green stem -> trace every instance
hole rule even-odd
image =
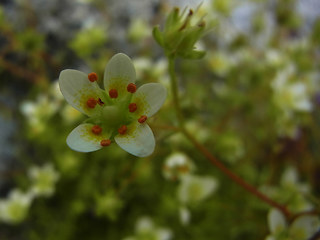
[[[290,220],[291,214],[287,208],[271,199],[256,188],[237,175],[229,169],[220,161],[216,158],[200,143],[192,136],[184,126],[184,122],[182,112],[180,106],[178,95],[178,87],[175,72],[175,61],[174,57],[168,57],[168,65],[170,76],[174,107],[177,115],[179,127],[180,127],[181,131],[188,140],[193,144],[195,148],[199,150],[210,162],[212,164],[224,173],[228,177],[244,189],[252,194],[269,205],[276,208],[282,212]]]
[[[168,57],[168,66],[170,77],[171,88],[175,110],[177,115],[178,123],[179,126],[182,127],[184,126],[184,122],[182,113],[179,100],[178,93],[178,85],[176,76],[175,71],[175,58],[173,57]]]

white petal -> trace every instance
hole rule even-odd
[[[128,126],[127,133],[123,135],[118,134],[115,138],[116,143],[123,149],[128,152],[138,157],[145,157],[150,155],[153,153],[155,146],[155,141],[153,133],[149,126],[145,123],[143,124],[135,123],[133,124]]]
[[[204,200],[210,196],[217,188],[218,184],[216,179],[212,177],[206,176],[205,176],[186,175],[182,177],[180,185],[177,192],[179,200],[183,203],[188,203],[195,204],[200,202]]]
[[[76,151],[81,152],[90,152],[98,150],[102,148],[101,144],[100,146],[100,141],[103,139],[107,139],[111,136],[107,133],[102,132],[101,134],[97,135],[93,134],[91,130],[93,125],[94,124],[85,123],[87,124],[82,124],[77,127],[71,132],[67,138],[67,143],[70,148]]]
[[[102,96],[100,96],[100,89],[97,84],[89,81],[87,74],[80,71],[68,69],[64,70],[60,73],[59,79],[59,83],[60,89],[67,102],[71,105],[76,109],[85,114],[91,116],[99,108],[98,104],[97,107],[92,109],[92,108],[87,107],[87,101],[89,98],[93,98],[97,99]]]
[[[104,74],[104,86],[107,91],[111,89],[115,89],[118,91],[119,95],[123,92],[126,92],[126,88],[129,83],[134,83],[136,78],[136,74],[134,66],[130,58],[126,55],[122,53],[118,53],[112,57],[106,66]]]
[[[167,92],[166,88],[162,85],[158,83],[149,83],[141,86],[134,95],[132,99],[132,102],[137,103],[138,109],[136,112],[140,115],[147,115],[145,116],[150,117],[153,115],[160,109],[164,102],[167,96]]]
[[[290,231],[289,232],[290,236],[295,237],[296,237],[296,239],[306,240],[310,238],[313,234],[314,235],[317,230],[319,230],[320,226],[320,222],[317,216],[309,216],[305,215],[305,216],[298,217],[292,224],[290,227]]]
[[[286,222],[285,218],[281,212],[277,209],[274,208],[270,210],[268,214],[268,220],[269,228],[271,232],[272,233],[276,233],[280,232],[286,228]]]

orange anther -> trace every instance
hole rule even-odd
[[[93,82],[98,80],[98,75],[95,73],[93,72],[88,74],[88,78],[90,82]]]
[[[97,101],[100,106],[103,106],[104,104],[104,102],[100,99],[102,98],[98,98],[98,101]]]
[[[103,139],[102,141],[101,139],[100,145],[104,147],[107,146],[109,146],[111,144],[111,140],[109,139]]]
[[[133,113],[134,112],[137,110],[137,104],[135,103],[130,103],[128,107],[129,108],[129,112]]]
[[[127,126],[126,125],[122,125],[118,130],[119,134],[123,135],[124,134],[125,134],[127,130]]]
[[[143,123],[147,120],[147,116],[146,115],[142,115],[138,120],[139,123]]]
[[[98,125],[94,125],[91,130],[92,132],[93,133],[97,135],[101,133],[102,132],[102,128]]]
[[[88,104],[86,105],[90,108],[95,108],[95,107],[97,103],[96,99],[92,98],[89,98],[86,103]]]
[[[129,83],[127,87],[127,91],[131,93],[135,93],[136,91],[136,85],[133,83]]]
[[[117,98],[118,97],[118,93],[116,89],[111,89],[110,88],[109,93],[110,98]]]

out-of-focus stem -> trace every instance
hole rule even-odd
[[[269,205],[276,208],[282,212],[289,220],[292,214],[289,211],[285,206],[278,203],[271,199],[256,188],[252,185],[247,182],[229,169],[220,161],[215,157],[200,143],[192,136],[185,127],[182,112],[180,106],[178,95],[178,87],[175,72],[175,57],[168,57],[168,66],[170,77],[172,94],[173,98],[173,102],[178,121],[179,126],[181,131],[184,135],[194,146],[204,156],[215,166],[220,170],[228,177],[233,181],[252,194]]]
[[[175,58],[173,57],[168,57],[168,66],[170,77],[171,88],[173,99],[175,109],[177,116],[179,126],[182,127],[184,122],[182,113],[179,100],[178,93],[178,85],[176,76],[175,71]]]

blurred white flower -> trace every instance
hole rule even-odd
[[[306,196],[310,194],[310,187],[305,183],[299,181],[299,177],[298,173],[294,167],[290,166],[284,170],[284,172],[281,177],[279,186],[268,186],[266,185],[259,189],[272,198],[277,200],[281,202],[287,202],[288,208],[293,210],[297,212],[304,211],[308,211],[313,209],[313,205],[307,200]]]
[[[184,175],[189,174],[195,169],[195,167],[193,163],[186,154],[185,154],[181,152],[175,152],[167,157],[165,161],[163,169],[163,173],[165,178],[171,180],[175,180],[179,178]]]
[[[189,210],[185,207],[181,207],[179,210],[180,220],[183,226],[184,225],[188,225],[190,221],[191,217],[191,214]]]
[[[45,126],[45,122],[57,112],[59,108],[61,102],[53,100],[47,95],[41,94],[43,95],[39,95],[36,101],[24,101],[20,106],[20,110],[22,113],[26,118],[30,127],[31,132],[38,134],[42,133],[45,129],[46,125]]]
[[[271,83],[274,93],[274,101],[277,106],[284,111],[287,112],[295,111],[308,112],[312,110],[312,105],[308,95],[307,88],[304,82],[289,82],[295,76],[296,72],[295,66],[289,65],[288,67],[278,73],[275,78]]]
[[[320,226],[320,222],[318,217],[309,215],[305,215],[298,217],[293,221],[291,225],[287,223],[285,218],[281,212],[274,208],[269,211],[268,216],[268,223],[270,234],[266,238],[266,240],[307,240],[311,237],[316,233]]]
[[[203,176],[187,175],[182,177],[182,180],[178,189],[178,198],[182,204],[196,204],[204,200],[210,196],[217,189],[218,185],[218,183],[216,179],[210,176]]]
[[[213,53],[209,53],[206,59],[210,68],[210,70],[219,75],[225,75],[230,69],[233,64],[234,60],[234,58],[230,57],[226,52],[222,51],[216,51]]]
[[[135,229],[135,234],[134,236],[126,237],[126,238],[122,240],[168,240],[172,239],[172,234],[171,230],[167,229],[168,228],[157,227],[153,222],[151,218],[147,217],[142,217],[137,221]]]
[[[134,18],[131,23],[129,27],[128,36],[131,41],[136,42],[143,40],[143,39],[148,37],[151,36],[152,29],[151,28],[146,21],[140,18]]]
[[[71,106],[69,105],[65,105],[61,112],[61,115],[65,122],[69,123],[69,124],[73,123],[78,120],[79,120],[80,117],[82,117],[82,114],[77,110]]]
[[[16,224],[22,221],[26,218],[28,211],[33,199],[33,195],[29,193],[24,193],[19,190],[15,189],[10,192],[8,198],[6,199],[1,199],[0,202],[0,220],[7,223],[12,224]]]
[[[36,196],[44,196],[48,197],[52,195],[54,192],[56,183],[59,178],[59,174],[50,163],[43,166],[44,167],[32,166],[28,171],[28,175],[32,182],[31,190],[30,191]]]

